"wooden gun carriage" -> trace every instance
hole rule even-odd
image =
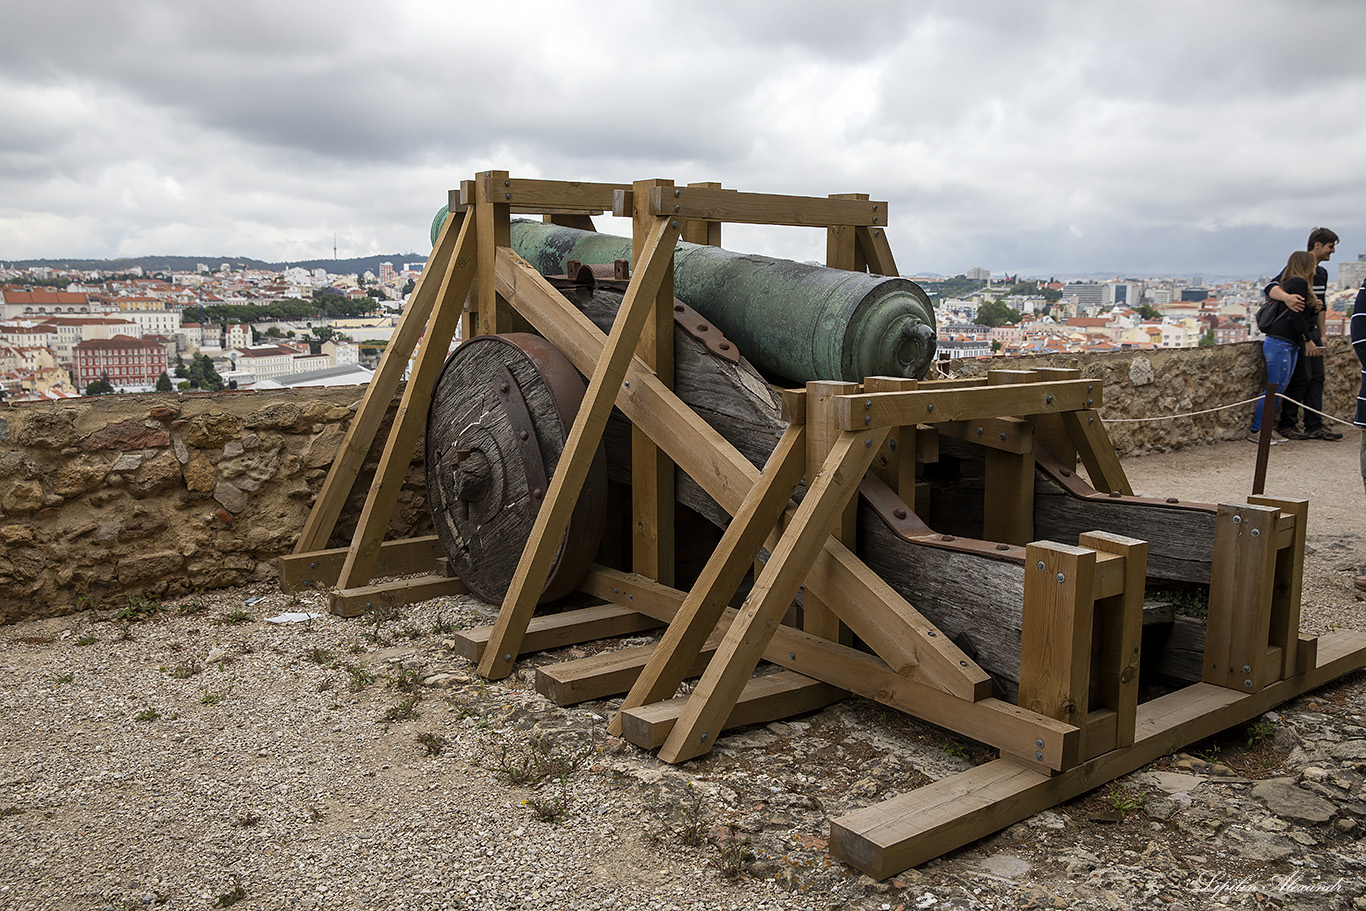
[[[502,604],[495,625],[463,634],[468,655],[487,679],[505,678],[525,653],[663,626],[660,642],[538,668],[537,688],[561,704],[625,694],[609,729],[674,764],[708,752],[727,728],[790,717],[856,693],[999,749],[1000,759],[831,821],[831,854],[881,879],[1080,794],[1366,663],[1366,635],[1343,631],[1318,639],[1300,635],[1298,614],[1308,503],[1264,497],[1219,507],[1134,497],[1100,418],[1103,384],[1074,370],[994,371],[980,381],[887,376],[811,378],[799,389],[775,385],[673,292],[676,241],[719,245],[722,222],[823,227],[830,268],[895,276],[884,204],[858,195],[792,198],[656,180],[617,185],[518,179],[490,170],[454,190],[432,254],[292,554],[281,561],[282,585],[330,584],[334,612],[356,616],[369,604],[431,598],[472,587]],[[608,212],[633,218],[631,263],[569,263],[563,276],[545,277],[511,247],[511,215],[537,213],[549,223],[592,231],[591,216]],[[1140,682],[1160,670],[1182,677],[1170,623],[1144,631],[1144,586],[1166,579],[1209,585],[1208,621],[1184,642],[1189,683],[1140,704]],[[455,517],[442,536],[384,541],[400,483],[425,428],[433,510]],[[327,549],[339,513],[415,348],[409,379],[350,546]],[[590,607],[537,612],[542,597],[575,589],[594,597]],[[601,544],[585,553],[580,513],[600,514]],[[428,575],[375,583],[379,569]],[[459,322],[465,342],[446,360]],[[699,678],[687,696],[675,695],[687,677]],[[523,524],[494,528],[505,513]]]

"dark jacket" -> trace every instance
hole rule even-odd
[[[1302,346],[1312,338],[1312,333],[1317,324],[1317,315],[1309,307],[1310,288],[1303,278],[1292,277],[1281,284],[1285,293],[1302,295],[1306,302],[1306,307],[1298,313],[1281,304],[1277,304],[1277,315],[1265,334],[1278,337]]]

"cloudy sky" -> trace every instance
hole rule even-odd
[[[898,3],[816,0],[632,3],[288,0],[204,4],[177,0],[0,0],[6,37],[0,60],[0,259],[194,254],[284,261],[330,256],[335,232],[340,257],[429,250],[428,225],[449,189],[481,169],[506,169],[515,176],[626,182],[636,179],[717,180],[737,189],[807,195],[862,191],[889,202],[891,243],[903,272],[957,273],[976,266],[1040,276],[1084,273],[1258,275],[1277,269],[1316,224],[1342,235],[1337,261],[1366,250],[1366,8],[1361,0],[1069,2],[998,0]],[[726,227],[725,246],[803,259],[824,257],[821,231]]]

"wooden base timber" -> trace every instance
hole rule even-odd
[[[443,596],[468,594],[468,589],[459,578],[442,575],[429,575],[347,589],[334,590],[331,594],[329,608],[332,613],[344,617],[357,617],[374,608],[416,603]]]
[[[617,695],[627,692],[636,681],[655,650],[655,646],[640,646],[606,652],[591,656],[537,668],[535,684],[537,691],[561,706]],[[700,676],[715,652],[720,637],[713,637],[703,647],[685,676],[691,678]]]
[[[630,634],[656,628],[663,625],[660,621],[631,610],[611,605],[601,605],[561,613],[535,616],[529,623],[519,653],[523,654],[568,646],[594,640]],[[493,625],[458,632],[454,636],[457,654],[473,662],[480,662],[494,629]]]
[[[310,587],[330,587],[336,585],[350,547],[330,549],[282,556],[277,562],[282,590],[287,592]],[[438,538],[434,534],[385,542],[381,543],[379,560],[389,575],[402,575],[429,571],[444,554]]]
[[[1003,758],[831,821],[830,853],[877,879],[883,879],[973,841],[1130,772],[1175,750],[1256,717],[1274,706],[1366,665],[1366,633],[1343,631],[1319,639],[1316,667],[1304,674],[1275,682],[1258,692],[1246,695],[1212,684],[1199,683],[1143,704],[1138,709],[1137,734],[1134,745],[1105,753],[1067,771],[1048,776]]]

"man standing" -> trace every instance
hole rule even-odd
[[[1320,308],[1311,336],[1286,388],[1280,391],[1293,401],[1282,401],[1276,431],[1289,439],[1303,439],[1340,440],[1343,434],[1331,430],[1325,425],[1321,416],[1325,376],[1323,353],[1323,337],[1326,330],[1326,311]],[[1326,300],[1328,274],[1323,265],[1335,251],[1338,236],[1330,229],[1320,227],[1314,229],[1309,236],[1306,249],[1314,256],[1317,265],[1312,287],[1322,306]],[[1292,310],[1301,311],[1306,303],[1301,295],[1287,293],[1280,287],[1279,280],[1274,280],[1263,289],[1267,296],[1283,303]],[[1306,406],[1303,433],[1296,428],[1299,410],[1297,402],[1301,402]]]

